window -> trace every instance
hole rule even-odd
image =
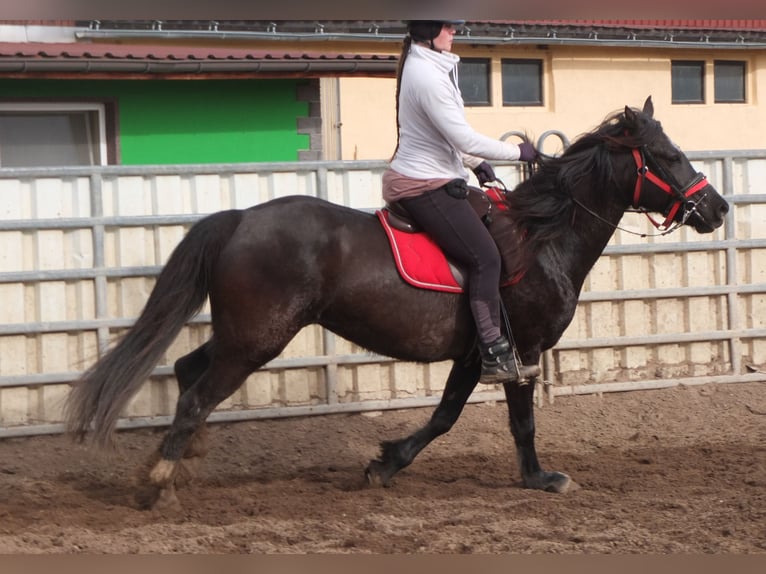
[[[714,101],[717,103],[741,103],[745,102],[745,87],[746,67],[745,62],[737,61],[714,61]]]
[[[530,59],[503,59],[501,63],[502,85],[503,105],[510,106],[526,106],[543,105],[542,84],[542,75],[543,69],[542,60]]]
[[[672,103],[676,104],[697,103],[704,103],[704,81],[705,61],[671,61],[671,77]]]
[[[705,77],[706,61],[671,61],[672,103],[676,104],[705,103]],[[741,61],[717,60],[712,64],[713,76],[713,98],[715,103],[744,103],[746,99],[746,62]]]
[[[107,163],[105,118],[105,105],[96,103],[0,103],[0,167],[39,167],[101,165]]]
[[[458,76],[459,86],[464,102],[468,106],[488,106],[491,104],[490,97],[490,60],[477,58],[465,58],[460,61],[459,65]]]

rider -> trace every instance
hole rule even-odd
[[[507,382],[537,376],[541,369],[535,365],[517,365],[508,339],[502,335],[499,287],[501,264],[498,248],[484,224],[466,200],[468,173],[464,166],[472,169],[481,185],[496,179],[492,166],[484,159],[534,161],[538,155],[533,145],[525,142],[517,145],[490,138],[474,131],[465,119],[462,99],[457,80],[458,56],[451,52],[455,28],[464,21],[408,21],[408,33],[404,39],[397,74],[396,101],[398,141],[390,166],[383,175],[383,199],[389,203],[398,201],[416,221],[448,255],[463,265],[468,274],[468,293],[470,306],[477,330],[482,361],[481,383]]]

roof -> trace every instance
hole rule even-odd
[[[368,76],[392,76],[395,72],[398,58],[395,54],[404,32],[402,21],[261,21],[135,20],[93,21],[48,22],[51,29],[67,30],[72,42],[61,41],[61,31],[57,35],[58,41],[0,42],[0,76],[9,77],[106,77],[226,77],[307,77],[363,75]],[[766,50],[766,20],[495,20],[491,21],[468,21],[458,32],[456,42],[491,45],[559,45],[563,44],[596,46]],[[367,54],[339,52],[336,46],[353,42],[356,50],[361,43],[367,43]],[[323,49],[322,44],[331,41],[333,49]]]
[[[528,20],[527,23],[533,23],[553,25],[579,26],[584,28],[593,27],[620,27],[640,29],[656,29],[669,30],[678,29],[715,30],[746,31],[753,30],[766,31],[766,20],[748,19],[680,19],[661,20],[641,19],[627,19],[623,20],[540,20],[536,21]]]
[[[590,39],[595,42],[613,39],[649,42],[665,42],[669,47],[680,42],[699,45],[710,44],[740,43],[744,46],[756,46],[766,44],[766,20],[528,20],[524,21],[496,21],[475,23],[471,28],[471,34],[481,33],[504,26],[518,36],[553,36],[557,38]]]
[[[188,31],[219,33],[267,32],[277,37],[280,33],[303,33],[328,34],[341,33],[361,35],[371,33],[375,35],[388,34],[402,35],[405,31],[404,22],[399,20],[339,20],[317,21],[283,20],[204,20],[94,20],[74,22],[79,26],[107,34],[130,31],[152,31],[156,33]],[[757,20],[737,19],[690,19],[658,20],[642,19],[602,20],[527,19],[523,20],[468,20],[463,31],[470,30],[471,36],[478,31],[505,30],[509,27],[532,30],[565,29],[585,35],[600,29],[628,29],[646,33],[652,30],[663,31],[696,31],[712,33],[766,33],[766,19]]]
[[[103,29],[183,29],[247,30],[268,29],[273,31],[282,30],[309,30],[313,29],[359,31],[377,29],[404,32],[404,23],[400,20],[329,20],[325,21],[307,20],[152,20],[75,20],[67,23],[87,27]],[[470,20],[466,22],[469,26],[477,24],[494,24],[498,25],[517,24],[556,26],[601,27],[614,27],[715,30],[766,30],[766,19],[573,19],[523,19],[521,20]]]
[[[251,75],[257,72],[260,76],[277,75],[282,77],[294,74],[304,77],[328,75],[339,76],[362,73],[369,76],[391,74],[396,68],[398,58],[393,55],[371,55],[272,49],[268,50],[253,50],[244,48],[184,46],[168,44],[64,43],[0,43],[0,74],[7,75],[17,74],[68,73],[96,76],[100,73],[193,75],[201,74],[208,78],[217,73],[231,78],[233,74]]]

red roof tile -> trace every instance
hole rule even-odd
[[[16,76],[35,74],[81,75],[86,73],[95,78],[98,74],[167,75],[190,74],[202,77],[209,75],[256,74],[273,77],[301,75],[307,77],[359,75],[376,76],[389,76],[395,73],[398,57],[393,55],[357,54],[312,51],[260,50],[234,48],[183,46],[167,44],[45,43],[0,43],[0,74]]]
[[[76,58],[186,60],[296,60],[377,60],[396,61],[396,57],[392,55],[367,55],[363,54],[266,50],[257,50],[227,47],[219,48],[157,44],[148,45],[144,44],[60,43],[0,43],[0,57]]]

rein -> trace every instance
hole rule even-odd
[[[653,162],[660,175],[657,175],[650,170],[646,158],[654,159],[645,145],[631,150],[634,159],[637,167],[637,178],[634,189],[633,200],[633,211],[637,213],[643,213],[652,224],[660,233],[653,234],[639,233],[612,223],[589,208],[577,199],[573,198],[574,203],[598,220],[624,232],[642,237],[667,235],[685,224],[689,217],[696,212],[697,206],[705,197],[704,193],[697,201],[688,199],[708,185],[705,174],[699,173],[684,187],[680,187],[672,176],[667,175],[657,162]],[[665,193],[675,197],[676,201],[670,206],[664,222],[658,223],[649,212],[639,206],[640,197],[647,180]],[[682,205],[684,210],[681,220],[672,225],[673,220]]]

